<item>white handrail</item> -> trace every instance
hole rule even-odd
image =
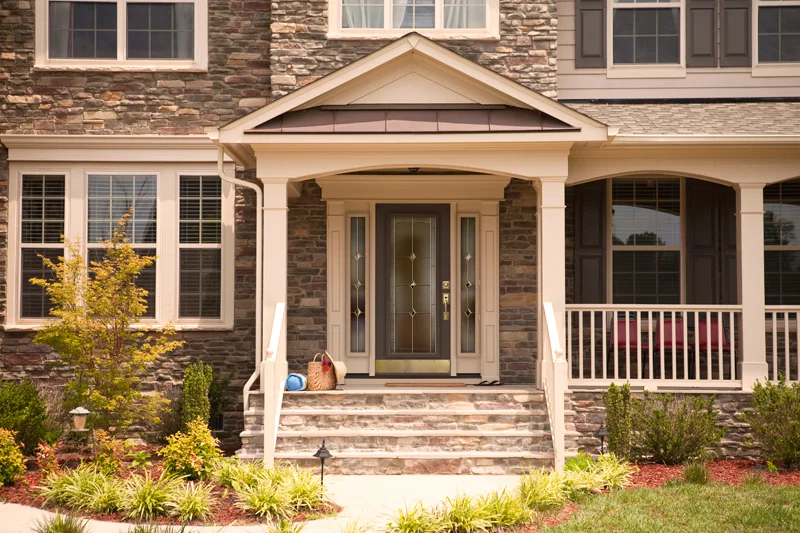
[[[279,355],[280,344],[286,312],[286,302],[280,302],[275,305],[274,317],[268,345],[265,356],[261,362],[261,391],[264,397],[263,426],[264,454],[263,460],[266,467],[272,466],[274,461],[281,407],[286,379],[285,362],[286,358]]]
[[[555,313],[551,302],[543,302],[546,330],[543,336],[542,371],[542,383],[547,404],[554,455],[554,465],[556,470],[562,470],[565,463],[565,434],[566,430],[564,406],[565,400],[565,391],[567,387],[567,365],[560,342]]]
[[[272,328],[266,353],[267,358],[274,359],[276,356],[282,330],[282,324],[286,306],[284,302],[276,303]]]

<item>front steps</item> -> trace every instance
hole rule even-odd
[[[553,452],[546,404],[542,392],[527,388],[391,389],[376,387],[370,390],[357,388],[341,391],[286,393],[281,411],[275,460],[295,463],[303,467],[318,468],[319,462],[313,455],[323,440],[334,458],[326,462],[326,472],[348,474],[517,474],[533,467],[553,466]],[[245,413],[246,428],[242,435],[243,449],[238,453],[243,459],[263,456],[263,420],[261,416],[264,397],[253,395],[251,413]],[[570,402],[567,398],[567,436],[574,450],[574,427]]]

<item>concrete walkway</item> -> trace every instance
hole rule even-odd
[[[340,533],[348,521],[358,520],[360,524],[368,525],[372,531],[383,531],[391,514],[408,504],[420,501],[426,505],[432,505],[458,493],[464,493],[476,495],[503,488],[514,489],[519,481],[519,476],[431,476],[413,475],[391,476],[339,476],[331,475],[325,479],[332,500],[344,508],[337,517],[311,521],[304,528],[303,533]],[[35,523],[51,513],[14,504],[0,504],[0,533],[33,533]],[[130,530],[130,525],[104,522],[90,521],[89,532],[94,533],[124,533]],[[267,527],[258,525],[223,528],[225,533],[263,533]],[[189,530],[193,533],[223,532],[221,527],[194,527]]]

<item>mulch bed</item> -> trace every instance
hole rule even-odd
[[[787,485],[800,486],[800,471],[782,471],[777,474],[768,473],[765,462],[761,461],[735,460],[719,460],[709,463],[709,472],[711,481],[733,485],[741,485],[746,477],[759,476],[767,483],[777,485]],[[647,487],[651,488],[665,485],[668,481],[681,480],[683,476],[683,465],[670,466],[659,464],[641,464],[633,475],[631,488]]]
[[[14,503],[37,508],[45,508],[53,512],[57,511],[103,521],[130,523],[140,523],[141,521],[126,519],[122,513],[97,515],[54,506],[46,506],[44,500],[39,494],[39,488],[42,484],[43,473],[35,470],[35,463],[32,459],[27,462],[29,470],[24,479],[11,486],[0,486],[0,502]],[[190,525],[214,524],[220,526],[250,525],[266,523],[266,521],[258,518],[236,506],[235,491],[215,485],[212,491],[214,500],[210,517],[207,521],[191,521]],[[72,469],[83,460],[89,460],[91,456],[88,450],[76,449],[57,455],[60,466]],[[312,513],[303,513],[294,517],[294,521],[303,521],[310,517],[317,518],[321,515],[335,515],[343,509],[333,503],[331,506],[317,510]],[[157,448],[148,449],[154,455],[148,459],[154,464],[146,469],[152,478],[158,478],[163,470],[159,457],[153,453]],[[157,517],[147,522],[162,525],[184,525],[175,517]],[[132,469],[127,461],[120,476],[124,479],[135,473],[143,474],[142,468]]]

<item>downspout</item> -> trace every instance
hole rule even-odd
[[[261,371],[262,352],[264,328],[262,319],[263,299],[262,295],[263,267],[263,193],[260,187],[250,182],[226,174],[224,170],[224,161],[225,151],[221,142],[218,146],[218,172],[222,180],[232,184],[237,185],[253,190],[256,196],[256,251],[255,324],[256,333],[255,346],[255,370],[245,385],[243,391],[244,411],[249,410],[249,391],[255,381],[259,376]]]

